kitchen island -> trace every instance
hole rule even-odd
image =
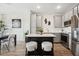
[[[45,41],[47,41],[52,42],[53,47],[51,52],[52,53],[48,54],[53,56],[54,54],[53,50],[54,46],[53,41],[53,38],[57,37],[56,36],[52,34],[41,34],[43,35],[37,34],[31,34],[24,36],[26,37],[25,40],[26,43],[32,41],[36,41],[38,44],[37,49],[37,53],[35,54],[40,56],[43,55],[42,52],[43,51],[41,47],[41,43]]]

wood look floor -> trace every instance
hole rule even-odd
[[[8,51],[5,52],[0,55],[3,56],[25,56],[25,43],[24,42],[20,42],[17,46],[16,49],[14,49],[8,52]],[[67,49],[60,44],[56,43],[58,44],[54,44],[54,56],[72,56],[72,55],[71,51]]]
[[[73,56],[71,51],[63,46],[62,44],[54,44],[54,56]]]

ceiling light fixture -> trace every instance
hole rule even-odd
[[[40,9],[40,6],[37,6],[37,9]]]
[[[58,9],[60,9],[62,7],[58,5],[57,8]]]

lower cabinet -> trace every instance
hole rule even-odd
[[[54,33],[56,36],[56,38],[54,38],[54,42],[61,42],[61,33]]]

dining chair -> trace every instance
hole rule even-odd
[[[13,42],[14,45],[14,39],[15,35],[14,34],[10,34],[7,39],[1,40],[1,50],[3,50],[3,52],[6,50],[10,51],[11,48],[10,47]]]

